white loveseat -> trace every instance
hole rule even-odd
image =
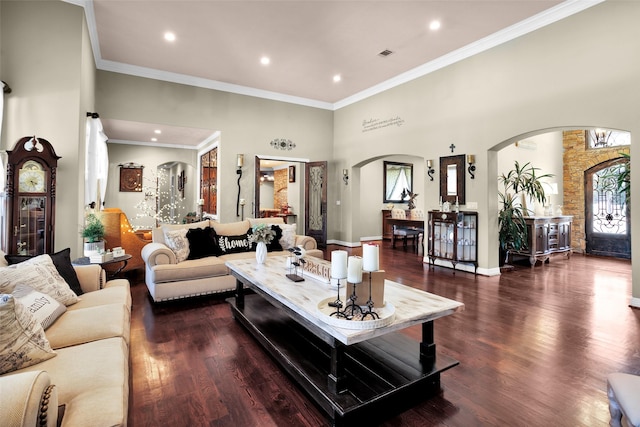
[[[199,228],[212,227],[218,236],[238,236],[247,233],[248,229],[257,224],[276,224],[284,229],[291,227],[284,224],[282,218],[259,218],[223,224],[213,220],[207,220],[190,224],[166,225],[156,228],[152,231],[153,241],[142,249],[142,256],[145,263],[145,281],[153,300],[157,302],[230,291],[235,290],[236,282],[225,265],[226,260],[240,258],[255,257],[255,251],[227,254],[183,261],[179,262],[173,250],[168,247],[165,238],[165,231],[183,228]],[[323,252],[317,248],[317,241],[312,237],[293,234],[291,244],[304,250],[306,256],[311,256],[323,258]],[[283,251],[269,252],[267,256],[281,256],[290,253],[284,249]]]
[[[79,297],[79,301],[66,307],[66,311],[44,331],[49,344],[56,354],[48,360],[0,375],[0,406],[2,413],[0,424],[7,427],[20,426],[55,426],[60,417],[62,426],[123,426],[127,425],[129,393],[129,351],[131,296],[128,280],[120,279],[106,282],[105,272],[98,265],[74,266],[83,293]],[[0,250],[0,267],[6,267],[5,255]]]

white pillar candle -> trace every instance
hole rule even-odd
[[[363,260],[362,262],[363,270],[368,271],[379,271],[379,248],[377,245],[369,244],[363,244]]]
[[[348,268],[347,281],[351,283],[357,284],[362,282],[362,258],[357,256],[350,256],[348,259]]]
[[[347,252],[342,250],[337,250],[331,252],[331,272],[332,278],[343,279],[347,277]]]

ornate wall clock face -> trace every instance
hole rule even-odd
[[[18,173],[19,177],[18,188],[19,192],[40,193],[46,192],[45,177],[45,172],[40,164],[37,162],[29,160],[25,163]]]

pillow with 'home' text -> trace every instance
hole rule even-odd
[[[241,235],[231,236],[218,235],[217,238],[218,247],[221,253],[224,254],[247,252],[251,250],[251,244],[248,239],[248,234]]]

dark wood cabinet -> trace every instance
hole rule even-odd
[[[476,273],[478,264],[477,259],[478,238],[477,227],[477,212],[454,212],[430,211],[428,214],[428,228],[429,232],[428,243],[428,255],[430,264],[435,265],[435,260],[442,260],[450,262],[455,270],[457,263],[473,265]]]
[[[519,251],[512,251],[514,255],[521,255],[528,256],[531,264],[533,265],[539,260],[544,261],[548,260],[551,254],[558,253],[564,253],[569,257],[571,252],[571,234],[572,216],[566,216],[548,217],[526,217],[525,220],[528,235],[526,247]]]
[[[203,213],[206,213],[216,215],[217,213],[217,147],[201,155],[200,186],[200,194],[203,204]]]

